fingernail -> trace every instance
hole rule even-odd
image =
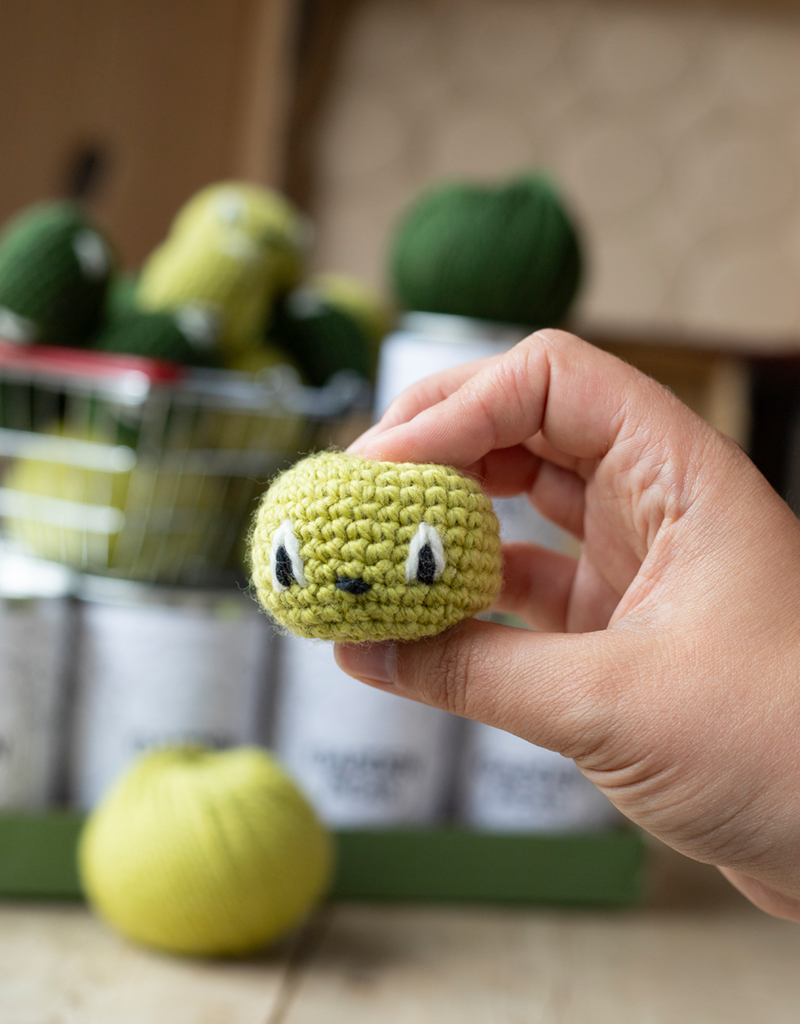
[[[396,660],[396,646],[392,644],[336,644],[334,653],[338,665],[345,672],[360,679],[384,686],[392,684]]]

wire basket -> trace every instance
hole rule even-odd
[[[24,348],[0,343],[0,514],[4,539],[19,551],[91,573],[159,583],[214,583],[242,567],[247,526],[253,509],[269,478],[305,450],[334,441],[343,442],[343,425],[354,420],[361,426],[369,403],[369,386],[353,373],[338,374],[322,389],[305,388],[290,367],[279,367],[257,378],[228,371],[190,370],[148,359],[64,349]]]

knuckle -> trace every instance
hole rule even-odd
[[[463,629],[455,628],[446,635],[419,645],[422,658],[417,658],[411,682],[415,689],[428,703],[463,717],[472,717],[470,682],[481,670],[481,658],[475,647],[463,634]]]

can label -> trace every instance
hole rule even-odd
[[[593,831],[609,827],[620,820],[619,813],[610,802],[579,770],[573,761],[556,752],[535,746],[516,736],[479,723],[469,723],[466,746],[466,766],[460,804],[463,820],[476,828],[487,831],[536,832]]]
[[[412,385],[429,376],[462,364],[503,353],[511,347],[511,343],[488,340],[442,341],[430,336],[409,331],[397,331],[387,336],[382,343],[375,392],[375,415],[378,419],[397,396]]]
[[[446,713],[361,684],[344,673],[336,665],[331,644],[291,636],[280,638],[279,685],[274,737],[276,752],[302,786],[324,820],[333,827],[381,827],[406,824],[425,824],[442,819],[449,787],[456,719]]]
[[[54,794],[54,776],[61,747],[63,696],[67,664],[70,605],[67,600],[58,598],[0,599],[0,808],[37,809],[47,806]]]
[[[153,746],[181,742],[195,742],[217,747],[256,742],[263,739],[263,712],[272,631],[266,619],[243,599],[202,608],[155,604],[119,605],[88,602],[83,605],[78,662],[78,693],[76,738],[73,755],[73,792],[78,805],[90,808],[135,755]]]

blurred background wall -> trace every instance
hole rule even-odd
[[[285,0],[34,0],[1,3],[0,60],[0,138],[4,139],[0,164],[0,223],[26,204],[54,196],[89,192],[94,211],[119,246],[125,264],[137,266],[165,234],[176,209],[197,189],[213,180],[234,176],[274,184],[281,178],[285,156],[283,124],[290,85],[295,4]]]
[[[135,267],[164,234],[173,212],[189,194],[208,181],[233,176],[279,185],[308,208],[318,224],[317,266],[357,273],[382,284],[387,239],[400,210],[430,180],[444,176],[488,179],[537,165],[553,172],[583,223],[591,270],[579,317],[591,329],[628,327],[761,341],[774,346],[800,330],[800,9],[795,3],[616,0],[200,0],[33,0],[4,4],[0,47],[0,133],[5,141],[0,177],[0,220],[37,198],[94,188],[94,210],[121,246],[124,263]]]
[[[796,5],[663,3],[617,0],[363,0],[351,6],[334,54],[331,85],[321,98],[313,160],[313,206],[319,230],[318,265],[353,271],[381,282],[387,238],[399,211],[429,180],[441,176],[491,178],[534,165],[551,169],[583,222],[591,272],[579,317],[594,328],[629,326],[721,336],[728,343],[740,337],[774,345],[800,332],[800,14]]]

